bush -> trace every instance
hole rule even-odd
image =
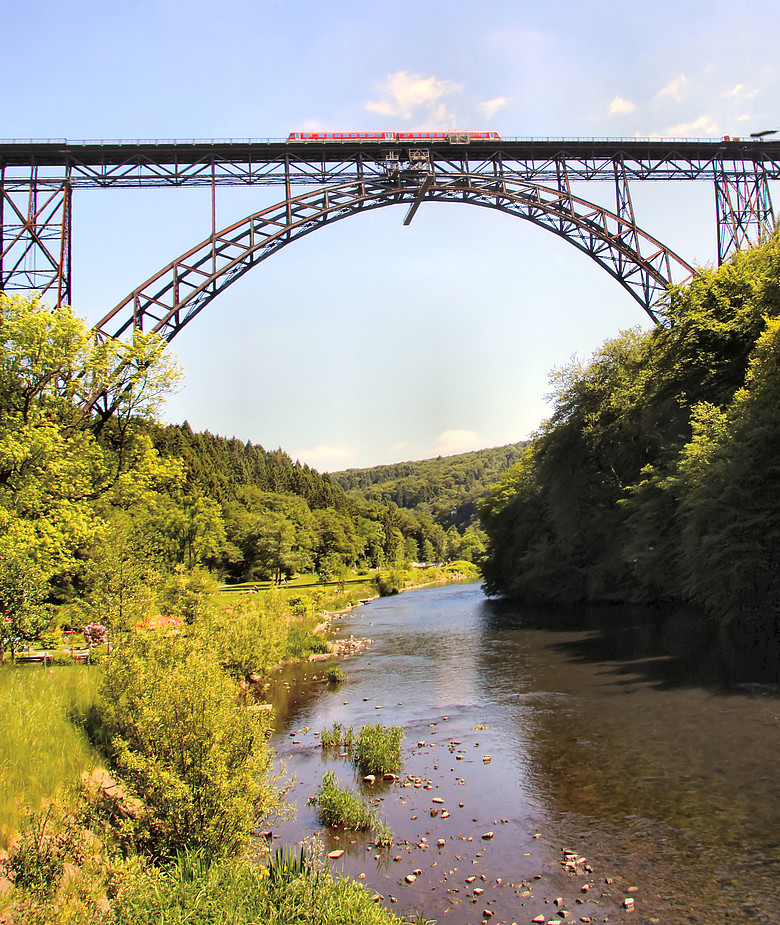
[[[405,587],[409,577],[408,573],[404,570],[398,569],[379,572],[375,577],[374,581],[378,594],[383,597],[397,594],[403,591]]]
[[[325,678],[328,683],[333,684],[339,684],[346,680],[346,674],[340,666],[336,665],[332,665],[327,668],[325,672]]]
[[[65,862],[69,860],[80,860],[80,836],[73,824],[60,820],[57,833],[49,823],[53,821],[51,805],[45,814],[30,813],[21,826],[20,837],[7,863],[9,876],[16,888],[27,892],[39,899],[49,896],[54,890],[63,872]]]
[[[321,634],[317,634],[301,624],[295,623],[289,627],[288,638],[288,650],[290,655],[296,658],[302,658],[307,656],[311,653],[318,653],[323,654],[329,651],[327,640]]]
[[[104,725],[111,731],[112,761],[122,777],[144,804],[135,829],[136,847],[154,858],[171,858],[188,849],[200,848],[213,856],[236,853],[248,843],[252,831],[269,812],[279,807],[279,798],[270,775],[271,756],[267,745],[268,715],[250,712],[238,704],[238,687],[223,671],[210,654],[182,637],[157,637],[146,633],[114,652],[108,660],[102,689]]]

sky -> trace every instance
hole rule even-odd
[[[560,0],[554,7],[526,0],[418,0],[413,4],[364,1],[154,0],[20,4],[4,0],[2,46],[5,79],[0,87],[0,136],[7,139],[278,139],[295,130],[493,130],[505,137],[719,137],[780,129],[779,4],[754,0],[658,0],[651,5],[614,0]],[[549,373],[574,358],[585,360],[609,337],[650,321],[624,288],[573,246],[534,225],[491,210],[423,202],[410,226],[403,227],[406,205],[348,218],[284,248],[212,301],[171,343],[184,373],[182,388],[166,403],[165,419],[286,452],[323,472],[452,454],[526,439],[550,413]],[[183,190],[78,190],[73,201],[73,309],[93,324],[152,274],[211,233],[210,192]],[[634,184],[631,190],[638,224],[694,265],[711,265],[717,260],[714,191],[709,183]],[[217,223],[224,226],[283,198],[275,189],[218,189]],[[590,182],[574,192],[607,205],[607,190]]]

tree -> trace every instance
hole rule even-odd
[[[47,621],[43,603],[47,588],[44,576],[32,560],[19,549],[3,541],[0,545],[0,665],[4,662],[6,647],[10,646],[12,659],[14,661],[18,641],[33,639],[45,626]]]

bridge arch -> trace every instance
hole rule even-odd
[[[412,171],[393,180],[373,180],[335,184],[285,199],[222,229],[181,255],[134,290],[93,327],[98,337],[120,338],[134,329],[155,332],[168,342],[212,300],[245,273],[283,247],[305,235],[351,215],[393,205],[408,205],[407,224],[422,201],[465,203],[494,209],[525,219],[560,236],[593,259],[627,289],[655,323],[660,322],[656,307],[670,285],[685,282],[695,272],[684,260],[636,225],[630,207],[621,215],[573,195],[567,187],[554,188],[505,177],[464,174],[437,178],[433,173]]]

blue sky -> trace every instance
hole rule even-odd
[[[553,7],[521,0],[424,0],[404,5],[369,2],[162,2],[55,4],[7,4],[3,16],[2,138],[280,138],[297,129],[389,130],[450,128],[499,131],[505,137],[723,136],[780,127],[779,6],[768,2],[657,2],[651,5],[599,0],[563,0]],[[282,449],[323,471],[427,457],[522,440],[547,416],[547,374],[574,355],[584,359],[606,338],[647,320],[636,302],[592,261],[546,231],[496,212],[423,203],[410,227],[403,227],[404,206],[342,221],[286,248],[226,291],[172,342],[186,378],[165,411],[169,420]],[[186,191],[83,191],[74,198],[74,310],[94,322],[151,274],[210,233],[209,194]],[[637,221],[692,263],[707,264],[716,260],[714,193],[709,184],[633,185]],[[281,197],[272,190],[219,190],[218,223],[227,224]],[[591,184],[576,191],[597,201],[606,194]]]

